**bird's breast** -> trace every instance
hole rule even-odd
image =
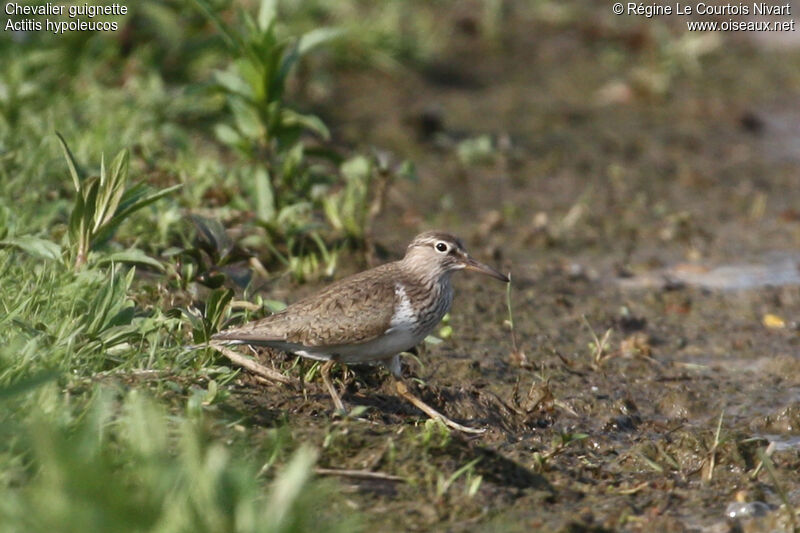
[[[435,282],[428,285],[419,287],[397,284],[395,290],[395,307],[391,323],[391,328],[410,330],[420,341],[431,332],[449,310],[452,302],[453,293],[450,284],[446,282]]]

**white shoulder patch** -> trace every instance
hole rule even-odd
[[[416,321],[416,315],[403,285],[398,282],[395,286],[395,294],[397,298],[397,303],[390,324],[389,331],[399,329],[412,329]]]

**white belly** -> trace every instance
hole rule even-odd
[[[363,343],[346,345],[319,347],[298,347],[292,350],[296,354],[313,359],[324,360],[333,359],[346,363],[352,364],[377,362],[388,359],[397,354],[410,349],[418,344],[424,339],[424,335],[415,335],[410,329],[398,328],[389,331],[384,335]]]

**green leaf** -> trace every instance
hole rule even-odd
[[[240,58],[234,62],[235,67],[241,80],[247,86],[246,93],[239,93],[253,102],[263,102],[266,98],[265,88],[263,85],[262,73],[263,69],[256,63],[248,58]]]
[[[137,186],[130,189],[125,193],[119,207],[118,213],[115,214],[114,219],[124,220],[132,213],[164,197],[181,188],[184,185],[180,184],[174,185],[165,189],[159,190],[144,194],[138,197],[133,202],[129,197],[127,202],[128,193],[142,185],[146,191],[147,187],[142,184],[137,184]]]
[[[258,16],[258,27],[263,31],[268,31],[275,21],[277,13],[277,0],[261,0]]]
[[[343,231],[345,224],[341,215],[338,199],[338,195],[330,195],[322,198],[323,210],[328,221],[333,228],[338,231]]]
[[[298,55],[303,56],[312,49],[319,45],[336,38],[340,36],[345,32],[339,28],[327,28],[323,27],[312,30],[302,36],[298,43]]]
[[[194,342],[201,343],[207,341],[204,337],[203,319],[194,312],[194,309],[190,310],[184,307],[180,307],[168,311],[169,315],[178,318],[178,315],[183,315],[188,320],[192,330],[192,335]]]
[[[415,165],[412,161],[408,160],[404,160],[400,165],[397,170],[397,174],[401,177],[415,183],[419,182],[419,177]]]
[[[220,222],[214,219],[207,218],[197,215],[191,215],[191,218],[204,240],[219,254],[220,258],[224,258],[233,249],[234,243],[227,234],[224,228]]]
[[[66,142],[60,133],[55,132],[64,153],[65,158],[67,161],[68,166],[76,191],[81,192],[81,176],[78,170],[78,167],[72,154]]]
[[[214,131],[217,138],[223,143],[229,146],[237,147],[243,139],[236,130],[227,124],[220,123],[215,126]]]
[[[250,139],[256,140],[261,138],[263,129],[262,122],[256,109],[241,98],[230,98],[229,102],[236,126],[239,132]]]
[[[109,222],[114,215],[121,200],[124,194],[128,175],[129,163],[129,152],[126,150],[121,150],[112,163],[110,179],[103,179],[105,173],[103,166],[101,172],[100,188],[98,200],[98,211],[95,213],[93,231],[97,232],[101,226]]]
[[[83,217],[84,203],[83,195],[78,194],[76,198],[75,204],[70,214],[70,217],[68,225],[69,237],[70,243],[75,243],[78,239],[80,228],[80,222]]]
[[[281,177],[284,182],[297,184],[298,180],[296,179],[303,165],[305,149],[303,143],[296,143],[285,155],[281,167]]]
[[[138,183],[124,192],[120,201],[117,211],[109,221],[98,229],[92,240],[92,247],[95,248],[102,245],[110,239],[116,231],[120,224],[124,221],[134,212],[152,203],[183,186],[180,184],[161,190],[152,192],[148,186],[142,183]]]
[[[268,299],[263,302],[264,306],[272,313],[276,313],[282,311],[287,307],[287,303],[277,300]]]
[[[282,94],[286,79],[296,63],[300,58],[297,42],[290,49],[280,60],[280,65],[275,76],[274,76],[272,80],[270,93],[273,99],[277,98]]]
[[[323,121],[314,115],[298,113],[289,109],[283,109],[281,113],[281,121],[285,127],[299,126],[319,135],[325,140],[330,140],[330,133]]]
[[[256,195],[256,210],[259,219],[264,222],[270,222],[275,218],[276,212],[274,194],[269,174],[267,170],[263,167],[256,170],[253,177],[255,183]]]
[[[49,240],[29,235],[10,238],[0,241],[0,247],[6,246],[15,247],[35,257],[50,260],[59,260],[61,256],[61,247],[57,244]]]
[[[214,74],[215,81],[223,88],[230,93],[236,94],[248,99],[252,99],[254,95],[252,88],[245,80],[236,73],[229,71],[216,71]]]
[[[370,175],[372,166],[370,160],[366,157],[361,155],[357,155],[343,162],[340,168],[341,173],[347,181],[366,180]]]
[[[482,164],[486,164],[492,161],[495,153],[495,149],[491,137],[487,135],[482,135],[477,137],[463,140],[456,146],[456,153],[460,162],[466,166]]]
[[[85,180],[82,191],[83,197],[82,213],[80,219],[79,254],[84,254],[88,252],[93,243],[93,233],[91,227],[97,207],[97,202],[99,187],[99,179],[96,177],[92,177]],[[76,208],[79,201],[79,199],[76,203]]]
[[[311,202],[299,201],[298,202],[284,206],[279,211],[276,222],[281,225],[297,226],[300,221],[307,219],[311,210]]]
[[[97,176],[93,176],[86,179],[83,184],[82,190],[82,194],[85,204],[85,213],[89,213],[84,218],[91,220],[97,207],[97,200],[99,189],[99,179]]]
[[[226,309],[233,297],[233,291],[229,289],[217,289],[212,292],[206,303],[204,322],[205,338],[198,341],[205,342],[209,340],[212,334],[219,330]]]
[[[101,265],[112,263],[143,264],[151,266],[160,271],[164,271],[164,267],[161,262],[145,254],[142,250],[134,248],[105,255],[96,261],[96,264]]]
[[[94,296],[90,304],[93,313],[87,316],[86,333],[89,337],[99,337],[108,326],[109,318],[115,315],[123,308],[130,305],[129,301],[126,294],[132,280],[131,275],[135,272],[132,268],[128,275],[123,278],[116,274],[116,267],[114,267],[109,278],[109,283],[104,284]]]

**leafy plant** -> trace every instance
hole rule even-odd
[[[229,68],[215,73],[216,85],[225,97],[228,119],[216,125],[215,131],[218,139],[236,150],[243,159],[243,165],[233,172],[244,192],[234,203],[235,207],[251,210],[268,233],[266,241],[274,256],[293,272],[296,278],[303,279],[324,264],[329,268],[335,261],[335,253],[326,245],[319,247],[320,240],[317,231],[325,228],[314,218],[314,212],[322,210],[321,203],[328,190],[337,180],[335,164],[341,159],[336,153],[319,146],[308,149],[307,136],[315,136],[323,140],[329,139],[329,130],[318,117],[297,111],[286,102],[288,80],[300,60],[311,50],[337,36],[340,31],[330,28],[319,28],[298,36],[293,36],[279,23],[276,0],[261,0],[256,18],[241,9],[239,13],[241,22],[235,32],[215,13],[205,0],[194,1],[220,32],[231,58]],[[279,246],[286,245],[282,254],[270,243],[274,239]],[[312,241],[316,250],[307,248],[308,241]]]
[[[329,138],[329,131],[323,122],[316,116],[295,111],[284,103],[287,79],[299,60],[313,48],[337,36],[341,32],[331,28],[318,28],[296,38],[281,36],[277,19],[277,2],[273,0],[262,0],[257,18],[244,11],[241,12],[242,32],[235,32],[230,30],[203,0],[194,0],[215,24],[221,32],[235,59],[227,70],[217,72],[215,79],[226,95],[227,101],[233,120],[233,125],[221,124],[215,129],[220,140],[251,156],[264,152],[282,151],[293,146],[304,132],[314,133],[325,139]]]
[[[425,449],[431,449],[444,448],[451,441],[451,434],[450,430],[444,423],[437,419],[429,419],[425,421],[418,437],[418,444]]]
[[[342,32],[335,28],[321,26],[301,34],[279,17],[277,0],[260,0],[257,16],[239,9],[239,24],[234,28],[215,12],[206,0],[194,0],[196,4],[217,29],[226,46],[230,61],[228,67],[215,73],[216,88],[223,94],[227,113],[215,128],[216,137],[240,156],[242,165],[230,172],[241,192],[229,200],[230,207],[251,213],[265,233],[257,235],[257,247],[266,245],[275,260],[281,263],[299,282],[313,277],[321,270],[330,276],[336,266],[339,248],[349,245],[359,246],[364,242],[370,222],[381,212],[387,188],[395,176],[415,178],[413,166],[404,162],[392,170],[378,157],[360,154],[344,157],[324,144],[330,136],[327,126],[315,115],[301,112],[289,104],[290,78],[302,59],[312,50],[338,37]]]
[[[550,450],[545,452],[541,452],[537,451],[533,453],[533,457],[535,469],[540,472],[544,471],[550,459],[564,452],[568,446],[572,443],[587,439],[590,435],[583,433],[567,433],[563,432],[558,435],[553,437]]]
[[[348,236],[357,239],[363,238],[366,226],[370,199],[369,195],[371,183],[376,172],[372,160],[360,154],[342,163],[339,171],[344,179],[344,185],[339,191],[325,196],[322,200],[325,214],[332,227]]]
[[[352,531],[352,522],[318,512],[318,508],[328,497],[312,476],[317,453],[309,447],[299,447],[267,486],[259,479],[260,465],[252,459],[242,459],[243,454],[233,453],[229,444],[213,438],[199,411],[197,420],[184,420],[177,423],[154,401],[135,390],[118,402],[109,390],[97,389],[87,409],[53,415],[35,409],[28,418],[5,420],[14,427],[15,439],[3,439],[1,461],[26,449],[29,468],[20,483],[0,485],[0,519],[6,532],[64,531],[113,531],[122,532],[193,531],[204,532],[227,531],[278,533],[306,531]],[[260,451],[265,461],[270,461],[285,441],[276,439],[272,444],[275,448]]]
[[[457,144],[456,153],[459,161],[465,166],[474,166],[492,163],[496,155],[496,149],[491,138],[487,135],[482,135],[477,137],[466,139]]]
[[[77,193],[76,200],[69,220],[68,235],[75,270],[80,269],[87,261],[90,250],[95,249],[110,239],[120,224],[133,213],[178,189],[182,185],[177,185],[158,191],[150,191],[145,184],[140,183],[126,189],[128,179],[129,155],[127,150],[121,151],[113,160],[110,171],[106,171],[104,159],[102,157],[99,177],[84,178],[64,138],[57,133]],[[125,255],[119,255],[114,259],[122,261],[143,262],[159,268],[161,264],[141,253],[132,251]]]
[[[482,476],[474,473],[476,465],[480,462],[481,458],[479,457],[461,467],[448,477],[441,473],[437,477],[436,493],[438,498],[442,498],[450,489],[457,480],[462,476],[466,475],[466,482],[464,491],[464,495],[470,498],[476,495],[482,482]]]
[[[325,170],[311,167],[302,138],[307,133],[328,141],[330,135],[327,126],[315,115],[302,113],[289,106],[285,100],[288,79],[300,60],[312,49],[337,36],[340,31],[330,28],[318,28],[297,37],[285,34],[278,22],[276,0],[262,0],[256,19],[244,10],[240,10],[241,30],[233,32],[212,10],[204,0],[195,0],[202,10],[216,25],[228,46],[232,64],[226,69],[215,73],[216,84],[225,96],[231,120],[217,124],[215,131],[219,140],[237,150],[248,161],[242,172],[245,184],[255,201],[254,209],[260,221],[274,227],[280,220],[293,219],[297,204],[310,200],[312,186],[329,183],[334,180]],[[315,153],[333,161],[337,158],[333,152],[317,149]]]
[[[84,335],[87,342],[80,347],[83,350],[91,350],[100,349],[108,351],[141,337],[142,332],[138,325],[132,324],[135,310],[133,303],[128,295],[136,271],[133,267],[123,276],[118,276],[114,267],[94,295],[87,303],[92,312],[80,314],[74,332]]]
[[[307,26],[317,24],[319,20],[332,21],[336,26],[344,29],[343,36],[332,45],[333,59],[342,64],[364,66],[394,72],[401,72],[409,65],[424,65],[439,57],[446,45],[447,33],[440,31],[442,21],[435,2],[427,0],[384,0],[380,2],[305,0],[301,2],[284,2],[283,7],[295,25]],[[492,0],[482,4],[490,4],[496,1]],[[484,6],[485,13],[488,6]]]
[[[206,302],[205,311],[202,315],[194,310],[181,309],[181,312],[191,321],[193,341],[199,344],[206,343],[210,340],[212,335],[218,331],[223,322],[226,310],[233,296],[233,292],[229,289],[217,289],[212,292]]]

